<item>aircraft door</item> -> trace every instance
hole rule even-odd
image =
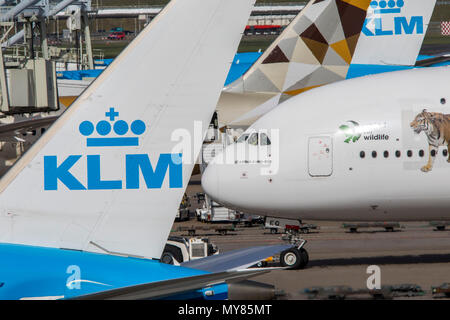
[[[333,155],[332,136],[320,136],[318,137],[309,137],[308,154],[308,166],[309,174],[314,177],[329,176],[333,173]]]

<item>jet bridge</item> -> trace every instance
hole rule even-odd
[[[6,1],[4,6],[0,6],[0,41],[1,45],[0,56],[0,111],[5,115],[28,112],[39,112],[55,110],[59,109],[56,70],[56,61],[67,58],[67,53],[61,48],[48,46],[48,40],[47,27],[49,20],[62,10],[66,10],[69,16],[67,25],[74,34],[77,45],[76,61],[82,65],[86,64],[86,68],[94,68],[89,26],[88,21],[88,10],[90,10],[90,0],[63,0],[58,2],[50,0],[23,0],[18,3],[14,1]],[[84,41],[86,54],[83,53],[83,39]],[[23,44],[18,43],[23,39]]]

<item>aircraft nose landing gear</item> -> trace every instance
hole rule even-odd
[[[280,256],[280,262],[283,267],[287,267],[289,269],[301,269],[305,268],[309,261],[309,256],[307,252],[303,247],[307,241],[298,237],[298,236],[292,234],[288,234],[285,238],[284,236],[283,239],[289,241],[293,246],[293,247],[282,252]]]

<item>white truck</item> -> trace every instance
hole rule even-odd
[[[224,207],[216,202],[212,200],[205,194],[205,200],[202,208],[196,209],[197,219],[203,222],[210,222],[231,223],[235,223],[239,222],[241,216],[240,212]]]

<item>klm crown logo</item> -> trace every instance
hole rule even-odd
[[[401,12],[401,8],[403,8],[405,4],[403,0],[396,0],[398,1],[392,0],[387,1],[381,0],[383,1],[372,1],[369,6],[373,9],[376,14],[382,14],[399,13]]]
[[[105,114],[105,117],[109,118],[109,121],[103,120],[99,121],[96,125],[89,121],[83,121],[79,126],[79,132],[84,136],[86,136],[87,147],[114,147],[135,146],[139,145],[139,136],[145,132],[146,126],[142,120],[134,120],[130,125],[124,120],[115,120],[119,117],[119,113],[114,108],[110,108]],[[122,137],[131,131],[136,137]],[[91,137],[95,132],[102,137]],[[114,137],[110,136],[113,132],[114,130]]]
[[[412,9],[408,10],[404,10],[406,4],[404,0],[383,0],[379,1],[372,1],[370,4],[370,8],[368,16],[365,21],[361,32],[366,36],[398,36],[418,34],[424,34],[424,17],[419,15],[416,16],[411,14]],[[416,12],[419,14],[422,12]]]

